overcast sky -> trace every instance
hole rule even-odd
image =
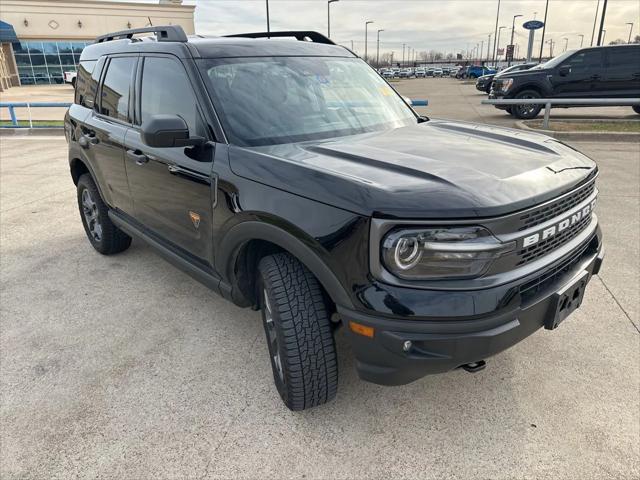
[[[487,48],[488,34],[494,32],[498,0],[341,0],[331,5],[331,35],[333,40],[350,47],[352,42],[357,53],[364,54],[364,26],[366,20],[373,20],[375,24],[369,25],[369,53],[375,51],[376,29],[385,29],[381,34],[381,52],[395,51],[395,58],[402,54],[402,44],[406,43],[418,51],[438,50],[446,52],[459,53],[484,41],[484,53]],[[185,0],[184,3],[195,4],[196,33],[215,35],[266,30],[266,17],[265,0]],[[568,37],[568,49],[580,47],[580,34],[584,34],[585,47],[590,43],[598,0],[549,0],[546,39],[552,38],[556,42],[554,54],[562,53],[565,45],[564,37]],[[327,0],[269,0],[271,30],[316,30],[327,34]],[[509,38],[513,16],[519,14],[525,16],[516,20],[515,43],[519,43],[521,53],[526,49],[527,32],[521,27],[524,20],[544,18],[545,0],[501,0],[499,26],[505,26],[500,37],[500,46],[504,46]],[[627,22],[634,22],[633,35],[638,35],[640,23],[640,0],[609,0],[605,24],[607,42],[619,38],[626,40],[630,31]]]

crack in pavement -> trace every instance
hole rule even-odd
[[[628,313],[625,309],[621,304],[614,294],[609,288],[601,277],[598,275],[597,277],[607,291],[611,296],[615,302],[622,311],[627,318],[639,334],[640,334],[640,327],[633,321]]]

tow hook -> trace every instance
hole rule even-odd
[[[467,372],[472,373],[476,373],[482,370],[486,367],[486,362],[483,360],[481,360],[477,362],[473,362],[460,366]]]

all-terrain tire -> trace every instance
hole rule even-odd
[[[532,119],[536,117],[542,109],[542,105],[513,105],[511,108],[511,114],[519,119]],[[535,90],[525,90],[519,93],[513,98],[520,99],[534,99],[541,98],[540,93]]]
[[[288,253],[280,253],[263,257],[259,263],[258,291],[275,384],[284,403],[290,410],[299,411],[323,404],[335,398],[338,382],[338,371],[336,350],[325,295],[317,279],[301,262]]]
[[[125,233],[112,223],[108,216],[109,209],[102,199],[95,183],[89,174],[84,174],[78,179],[77,190],[77,195],[80,214],[85,231],[90,242],[95,249],[102,254],[107,255],[119,253],[127,249],[130,245],[132,240],[130,236]]]

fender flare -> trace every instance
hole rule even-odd
[[[338,305],[349,308],[354,308],[353,303],[342,285],[328,266],[307,244],[281,228],[269,223],[251,220],[243,222],[232,227],[225,235],[215,254],[215,265],[223,277],[223,281],[231,283],[233,276],[233,272],[241,247],[247,242],[253,240],[261,240],[270,242],[282,248],[290,253],[306,266],[314,275],[334,302]]]
[[[93,180],[96,186],[101,197],[105,203],[111,207],[111,201],[110,197],[105,196],[105,192],[103,190],[92,166],[88,158],[75,151],[77,149],[70,149],[69,156],[69,164],[70,172],[72,172],[73,167],[76,162],[80,162],[85,166]]]

